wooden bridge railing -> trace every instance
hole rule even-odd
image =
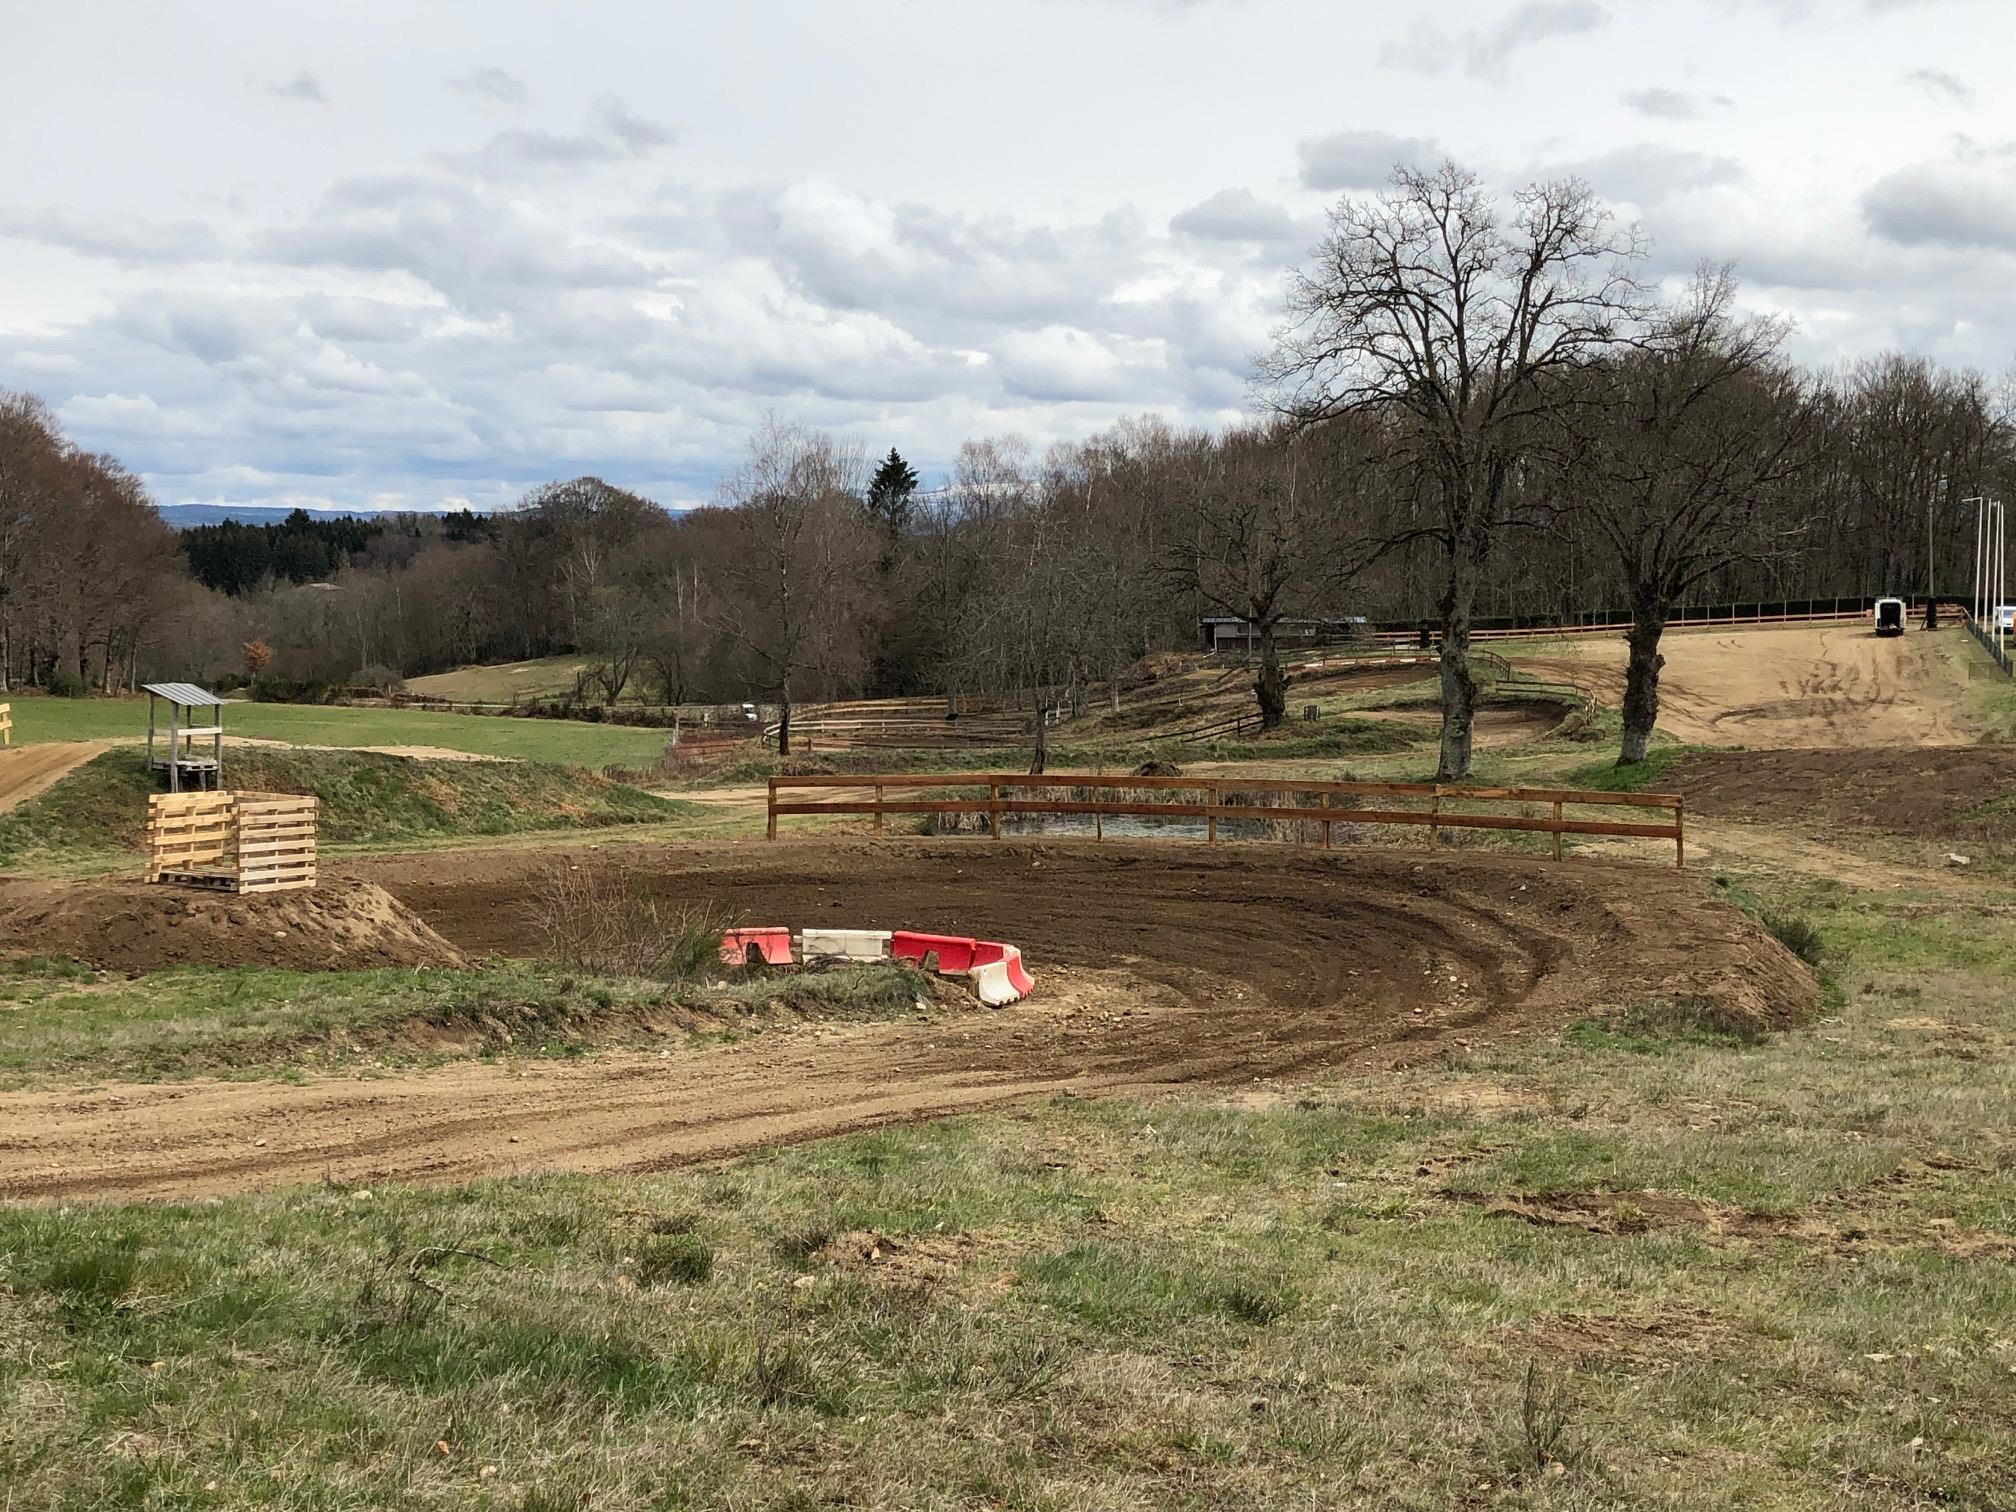
[[[1216,841],[1219,820],[1305,821],[1320,824],[1326,849],[1335,823],[1427,828],[1431,848],[1446,828],[1548,833],[1558,859],[1564,834],[1664,839],[1675,843],[1676,866],[1685,867],[1684,802],[1680,795],[1551,788],[1481,787],[1445,784],[1264,778],[1047,775],[954,773],[848,776],[773,777],[769,780],[767,836],[776,839],[779,817],[797,815],[869,815],[879,835],[885,814],[986,814],[993,837],[1002,837],[1002,816],[1020,814],[1093,816],[1098,837],[1108,816],[1203,819],[1207,840]],[[1563,810],[1573,807],[1648,809],[1662,811],[1658,822],[1616,818],[1569,818]],[[1340,807],[1338,798],[1427,800],[1420,809]],[[799,790],[835,789],[872,790],[873,798],[794,799],[783,795]],[[972,796],[891,798],[890,791],[975,789]],[[1292,801],[1280,806],[1226,802],[1227,795],[1283,795]],[[1515,812],[1477,812],[1451,805],[1513,806]],[[1142,798],[1143,793],[1199,794],[1196,798]],[[1091,792],[1093,797],[1049,796],[1058,790]],[[1307,806],[1309,797],[1321,798],[1320,806]]]

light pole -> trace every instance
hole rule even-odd
[[[1977,630],[1982,616],[1983,582],[1986,558],[1985,527],[1987,499],[1983,496],[1972,496],[1961,501],[1963,506],[1971,504],[1977,508],[1977,533],[1972,608],[1973,625]]]

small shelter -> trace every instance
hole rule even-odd
[[[150,771],[166,771],[170,792],[181,792],[185,786],[214,790],[221,785],[222,751],[222,699],[188,682],[143,685],[149,698],[148,757]],[[157,737],[161,729],[159,705],[167,704],[166,746],[157,751]]]

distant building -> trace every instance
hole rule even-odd
[[[1369,622],[1364,615],[1281,619],[1276,626],[1275,637],[1278,644],[1310,644],[1349,638],[1365,634]],[[1251,620],[1235,615],[1206,615],[1199,620],[1203,646],[1207,652],[1252,650],[1258,647],[1259,635]]]

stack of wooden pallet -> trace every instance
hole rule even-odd
[[[317,798],[292,795],[234,792],[151,794],[146,830],[147,880],[244,894],[308,888],[315,886]]]

